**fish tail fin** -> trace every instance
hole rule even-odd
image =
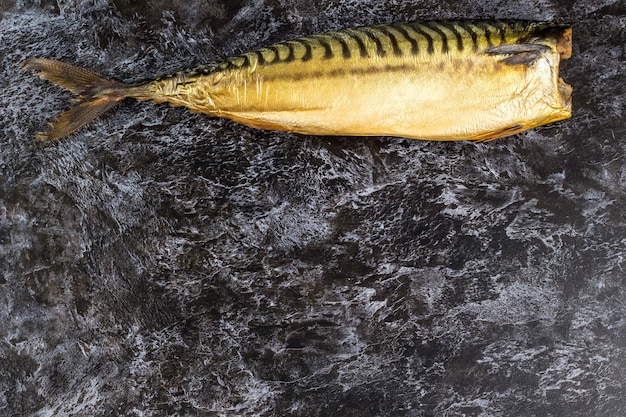
[[[77,96],[73,101],[78,103],[73,107],[59,115],[58,118],[48,123],[52,129],[37,134],[37,139],[42,141],[55,140],[68,136],[110,109],[123,99],[131,96],[131,91],[137,87],[106,78],[101,74],[95,71],[54,60],[42,58],[29,58],[21,63],[22,69],[37,71],[40,78],[47,80],[71,92]]]

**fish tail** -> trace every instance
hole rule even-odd
[[[42,58],[29,58],[21,63],[22,69],[37,71],[40,78],[47,80],[71,92],[77,96],[73,101],[78,104],[59,115],[56,119],[48,123],[51,129],[37,134],[37,139],[43,141],[55,140],[68,136],[110,109],[126,97],[130,97],[137,86],[124,83],[106,78],[101,74],[95,71],[54,60]]]

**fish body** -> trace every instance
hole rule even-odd
[[[218,117],[225,117],[252,127],[321,135],[394,136],[418,139],[445,140],[487,140],[509,135],[537,126],[571,117],[571,88],[559,78],[559,62],[571,56],[571,31],[569,27],[548,23],[521,21],[423,21],[346,29],[287,41],[227,59],[220,63],[199,67],[142,83],[129,85],[109,80],[90,70],[85,70],[86,86],[72,84],[83,69],[54,61],[35,58],[25,61],[24,68],[40,71],[40,75],[79,95],[89,117],[100,114],[125,97],[169,103]],[[67,118],[63,113],[50,132],[40,133],[40,139],[56,139],[67,135],[89,121],[76,108]]]

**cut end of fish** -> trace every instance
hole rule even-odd
[[[561,59],[570,59],[572,52],[572,28],[568,28],[561,32],[557,38],[557,50],[559,53]]]
[[[557,37],[556,47],[557,51],[560,55],[560,59],[569,59],[572,54],[572,28],[570,27],[562,31]],[[563,109],[569,112],[569,117],[571,117],[572,105],[572,96],[573,88],[560,77],[559,76],[557,85],[561,100]]]
[[[565,83],[563,79],[559,77],[558,85],[558,89],[561,97],[563,109],[569,111],[571,116],[572,102],[572,96],[573,88],[569,84]]]

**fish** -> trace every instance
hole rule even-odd
[[[572,88],[559,77],[560,60],[570,58],[572,51],[572,26],[557,23],[517,20],[438,20],[405,22],[343,29],[284,41],[213,63],[142,81],[125,83],[92,70],[51,59],[32,57],[21,62],[22,69],[36,71],[39,76],[74,94],[76,105],[49,123],[50,129],[36,134],[40,141],[58,140],[75,132],[125,99],[149,100],[188,108],[192,111],[229,119],[254,128],[285,131],[309,135],[358,136],[386,136],[428,140],[462,140],[485,141],[516,134],[525,130],[572,117]]]

